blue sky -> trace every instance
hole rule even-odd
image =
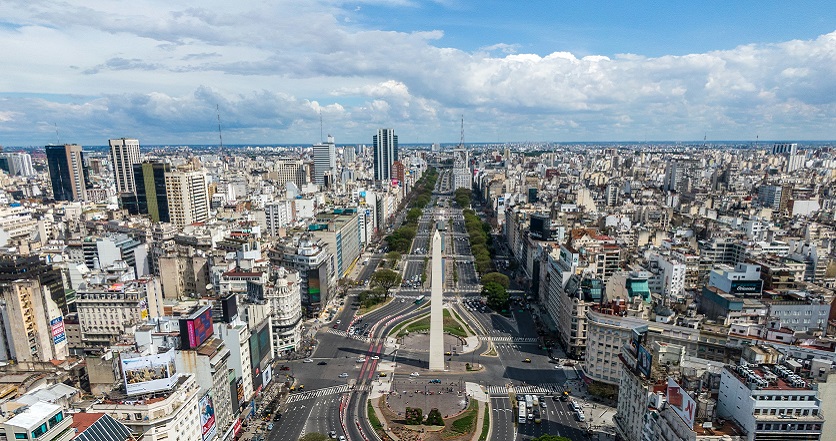
[[[220,108],[225,144],[312,143],[319,140],[319,116],[339,143],[369,143],[376,127],[394,127],[403,142],[451,142],[459,138],[459,119],[464,115],[467,141],[573,141],[751,139],[813,140],[836,138],[836,2],[735,2],[541,1],[384,0],[254,1],[224,2],[213,0],[172,2],[163,0],[39,2],[8,0],[0,3],[0,46],[5,50],[0,62],[0,145],[39,145],[56,141],[56,124],[63,142],[102,145],[111,137],[138,137],[143,144],[210,144],[217,141],[216,106]]]

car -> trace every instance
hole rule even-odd
[[[356,362],[361,363],[362,363],[366,361],[366,358],[361,356],[356,359]]]
[[[387,377],[387,373],[383,372],[380,372],[379,375],[379,377]]]
[[[328,434],[329,438],[336,439],[336,432],[332,430]]]
[[[335,323],[332,327],[333,329],[337,329],[338,327],[337,323],[336,325]]]
[[[410,377],[417,377],[421,375],[417,372],[412,372],[410,375]]]
[[[284,365],[280,367],[280,371],[289,371],[290,369],[290,367]]]
[[[341,320],[337,320],[336,323],[337,325],[341,324]]]
[[[345,436],[340,435],[338,439],[338,441],[346,441],[346,440]]]
[[[327,362],[323,361],[321,361],[316,364],[321,366],[323,365],[327,365]]]
[[[379,356],[375,355],[371,357],[371,360],[379,360]]]
[[[450,351],[449,351],[445,352],[446,357],[447,356],[451,356],[452,355]]]
[[[272,424],[274,423],[269,423],[267,426],[267,430],[269,431],[273,430],[274,425]]]
[[[441,382],[441,380],[439,379],[432,379],[428,381],[428,383],[433,384],[440,384]]]
[[[303,363],[313,363],[313,360],[309,358],[304,360],[303,359]]]
[[[525,363],[530,363],[532,362],[530,358],[526,358],[522,361]]]
[[[347,378],[348,376],[348,374],[344,372],[339,375],[339,378]]]

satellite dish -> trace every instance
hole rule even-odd
[[[205,288],[208,291],[212,290],[214,288],[213,284],[209,283],[211,284],[207,284]]]

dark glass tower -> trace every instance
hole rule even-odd
[[[154,222],[170,222],[169,205],[166,190],[165,174],[171,171],[168,164],[160,162],[144,162],[133,165],[136,194],[136,208],[139,214],[149,214]]]

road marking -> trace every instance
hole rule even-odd
[[[344,384],[325,388],[296,393],[293,393],[287,397],[286,403],[289,404],[313,398],[316,398],[329,395],[333,395],[349,391],[349,384]]]

